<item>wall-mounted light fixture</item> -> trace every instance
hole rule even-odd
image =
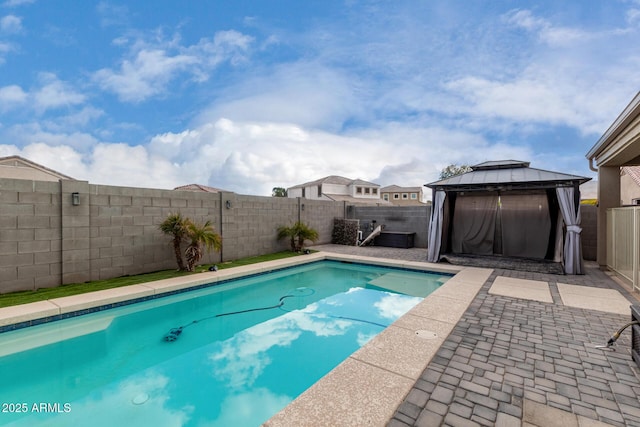
[[[77,206],[80,205],[80,197],[78,192],[75,192],[71,193],[71,201],[73,206]]]
[[[305,204],[301,204],[301,210],[304,211],[305,209]]]
[[[230,200],[226,200],[225,205],[227,209],[231,209],[232,205],[231,201]]]

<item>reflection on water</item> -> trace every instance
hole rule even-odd
[[[93,339],[101,343],[100,352],[115,353],[110,357],[92,357],[87,362],[64,367],[65,379],[61,382],[43,375],[37,382],[42,384],[41,390],[31,398],[47,402],[71,403],[71,413],[29,413],[22,416],[0,417],[0,424],[23,426],[89,425],[96,426],[126,425],[131,426],[256,426],[264,422],[423,298],[341,284],[343,291],[331,294],[310,292],[308,288],[296,288],[280,307],[266,313],[258,312],[212,319],[189,327],[181,338],[173,343],[167,343],[158,338],[168,325],[177,323],[174,317],[156,316],[156,322],[143,322],[138,312],[116,321],[105,331],[97,332]],[[181,314],[183,321],[212,311],[213,304],[210,300],[203,308]],[[215,296],[220,311],[229,304],[229,297]],[[0,399],[11,398],[10,394],[0,391]],[[245,306],[257,305],[259,300],[251,300]],[[128,336],[116,336],[115,331],[124,331]],[[21,355],[24,360],[30,360],[27,353]]]

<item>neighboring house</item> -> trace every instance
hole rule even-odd
[[[199,184],[187,184],[189,185],[185,185],[174,188],[174,190],[185,191],[203,192],[214,193],[226,192],[227,191],[221,189],[208,186]]]
[[[19,156],[9,156],[7,157],[0,157],[0,178],[20,179],[38,181],[52,181],[56,182],[60,180],[76,180],[71,177],[58,172]]]
[[[403,206],[412,205],[421,205],[425,203],[424,198],[423,187],[402,187],[395,185],[390,185],[380,189],[381,197],[384,201],[387,201],[394,205],[399,205]]]
[[[620,189],[621,205],[640,205],[640,166],[625,166],[621,168],[620,175]]]
[[[291,187],[287,189],[287,195],[290,199],[298,197],[315,200],[346,201],[352,203],[379,204],[388,204],[380,198],[380,186],[377,184],[358,179],[351,179],[339,176],[332,175],[313,181]]]

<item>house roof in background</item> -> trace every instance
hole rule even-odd
[[[332,184],[349,186],[350,185],[365,185],[377,187],[381,187],[377,184],[373,183],[359,179],[352,179],[340,176],[334,175],[329,176],[325,177],[312,181],[290,187],[290,189],[300,188],[317,185],[326,184]]]
[[[381,193],[396,192],[419,192],[423,190],[423,188],[421,187],[403,187],[396,185],[391,185],[381,188],[380,191]]]
[[[40,181],[76,180],[75,179],[67,175],[61,173],[20,156],[14,155],[15,156],[0,157],[0,178],[22,179]]]
[[[226,191],[218,188],[217,188],[199,184],[187,184],[189,185],[185,185],[174,188],[174,190],[185,191],[205,192],[212,193],[217,193],[224,192]]]
[[[529,167],[529,162],[513,160],[502,160],[498,161],[486,162],[471,167],[472,171],[434,182],[425,185],[431,188],[462,191],[466,189],[473,190],[484,189],[488,190],[499,189],[495,187],[504,187],[508,189],[519,188],[537,188],[554,187],[558,185],[576,183],[581,184],[590,180],[591,178],[532,168]]]

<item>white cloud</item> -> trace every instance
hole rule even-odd
[[[626,16],[627,22],[631,25],[637,25],[640,21],[640,9],[638,8],[631,8],[626,12]]]
[[[7,34],[14,34],[18,33],[22,31],[22,18],[14,15],[6,15],[0,19],[0,32]]]
[[[364,179],[386,185],[418,186],[436,179],[441,169],[450,164],[472,163],[499,158],[531,159],[533,155],[530,149],[504,144],[490,144],[476,133],[433,127],[416,128],[405,124],[393,124],[374,130],[354,132],[350,135],[342,135],[286,124],[232,121],[227,118],[178,133],[168,133],[156,136],[146,145],[133,146],[103,142],[88,134],[79,132],[69,133],[48,131],[35,124],[14,127],[7,133],[6,141],[25,148],[16,153],[73,177],[93,183],[168,189],[190,183],[201,183],[244,194],[269,195],[274,186],[287,187],[331,174]]]
[[[222,31],[215,34],[213,39],[203,38],[195,45],[187,46],[180,46],[180,38],[177,34],[170,40],[163,39],[161,34],[156,36],[160,41],[149,42],[139,38],[132,42],[125,38],[116,39],[117,44],[124,45],[131,42],[131,49],[127,57],[121,61],[118,69],[104,68],[94,73],[93,80],[104,90],[117,94],[121,101],[137,103],[150,98],[164,95],[170,83],[182,73],[195,81],[204,81],[209,78],[209,74],[216,66],[225,61],[235,64],[242,62],[253,40],[252,38],[235,31]]]
[[[537,17],[530,10],[513,10],[505,15],[506,22],[531,32],[537,33],[541,41],[553,46],[570,45],[576,42],[584,42],[597,36],[597,34],[587,32],[577,28],[561,27],[554,26],[549,20]]]
[[[103,27],[124,25],[128,23],[130,14],[129,10],[126,6],[116,5],[106,1],[100,1],[96,7],[97,12],[100,17],[100,22]]]
[[[48,147],[52,148],[65,146],[82,153],[89,152],[99,142],[96,138],[89,134],[78,131],[65,132],[57,131],[49,131],[40,124],[35,122],[22,125],[17,125],[7,128],[3,135],[4,140],[9,141],[18,146],[23,147],[26,151],[32,144],[44,144],[38,148],[44,150]],[[51,168],[55,169],[55,165]]]
[[[535,167],[564,171],[564,165],[586,163],[577,155],[559,154],[555,147],[535,146],[535,134],[567,128],[589,138],[603,132],[628,101],[631,88],[640,87],[640,56],[632,49],[637,35],[637,6],[620,12],[618,18],[596,28],[561,20],[566,15],[526,10],[476,17],[454,10],[443,2],[436,7],[402,6],[381,15],[374,6],[346,10],[355,16],[349,22],[322,23],[297,33],[247,19],[255,38],[233,29],[185,43],[179,34],[163,35],[161,29],[145,35],[132,30],[118,33],[109,49],[124,49],[125,55],[91,75],[93,83],[128,103],[138,103],[155,98],[170,98],[176,87],[203,83],[198,103],[207,97],[215,101],[200,113],[196,104],[186,105],[183,113],[195,116],[189,125],[170,127],[144,141],[119,136],[112,148],[107,141],[133,123],[118,123],[107,102],[92,106],[80,86],[52,75],[31,86],[8,85],[0,89],[0,110],[20,113],[34,109],[42,121],[14,125],[3,123],[6,141],[19,147],[40,143],[56,147],[65,146],[78,153],[83,173],[63,172],[92,182],[170,188],[193,181],[247,194],[269,195],[273,186],[289,186],[332,174],[390,184],[416,186],[436,179],[441,169],[451,163],[470,163],[503,158],[531,160]],[[240,73],[226,74],[224,88],[213,77],[223,63],[243,67]],[[103,1],[99,15],[113,20],[125,11]],[[265,60],[269,52],[252,55],[263,46],[273,46],[288,62]],[[153,135],[155,131],[141,120],[134,134]],[[145,105],[126,106],[141,113]],[[5,54],[14,47],[4,44]],[[0,63],[4,50],[0,41]]]
[[[512,134],[519,129],[525,129],[530,134],[550,126],[567,126],[575,129],[583,135],[597,135],[606,128],[620,108],[619,100],[628,98],[629,88],[640,86],[640,78],[635,70],[640,62],[640,54],[630,53],[623,48],[637,39],[637,31],[630,28],[615,28],[592,30],[556,25],[549,19],[538,17],[528,10],[515,10],[503,15],[503,21],[509,26],[524,29],[539,42],[527,45],[527,59],[520,68],[508,74],[485,76],[469,70],[465,75],[450,79],[442,86],[450,97],[444,111],[451,115],[469,115],[469,121],[483,122],[480,128],[485,132],[489,128],[508,130]]]
[[[20,155],[33,161],[82,181],[87,172],[87,168],[83,163],[82,155],[71,147],[66,145],[53,146],[38,142],[27,146],[21,151]]]
[[[27,100],[27,95],[22,89],[22,88],[16,85],[9,85],[11,86],[0,87],[0,111],[7,111],[12,109],[23,104]]]
[[[100,85],[102,89],[116,93],[122,101],[131,102],[139,102],[162,93],[166,90],[166,85],[175,75],[179,71],[184,70],[189,66],[196,63],[195,58],[183,55],[168,56],[166,52],[161,50],[142,50],[136,54],[132,60],[123,60],[119,71],[114,71],[110,69],[101,69],[95,73],[94,80]]]
[[[86,96],[76,91],[67,83],[58,79],[57,76],[51,73],[40,73],[39,78],[41,85],[38,89],[32,92],[30,96],[33,98],[35,110],[41,113],[47,110],[71,106],[84,103]]]
[[[178,185],[174,184],[180,181],[179,175],[180,169],[165,159],[149,154],[146,148],[142,146],[129,146],[125,144],[101,143],[96,145],[90,155],[90,159],[88,163],[88,174],[90,182],[101,183],[108,183],[113,185],[171,189]]]
[[[86,96],[74,89],[72,85],[59,79],[54,73],[39,73],[39,85],[28,92],[18,85],[12,85],[0,87],[0,111],[4,112],[19,109],[35,112],[40,115],[51,110],[69,109],[82,104],[86,101]],[[60,124],[65,123],[77,125],[85,125],[91,118],[95,118],[102,114],[96,107],[84,107],[81,111],[74,112],[67,116],[56,116],[57,123],[56,128],[60,130]],[[20,127],[25,125],[15,125]]]
[[[319,128],[329,130],[337,130],[343,127],[346,120],[368,114],[362,99],[358,94],[358,85],[353,82],[354,76],[350,76],[342,70],[311,62],[302,61],[295,63],[291,63],[279,65],[261,75],[246,79],[239,85],[229,87],[208,110],[204,111],[194,122],[197,124],[223,117],[238,121],[271,122],[293,124],[306,128]]]
[[[246,35],[234,30],[227,31],[220,31],[215,34],[212,40],[203,37],[197,45],[188,47],[186,51],[191,53],[198,58],[208,67],[214,67],[222,62],[228,61],[235,66],[247,60],[247,53],[249,52],[254,41],[253,37]]]
[[[3,4],[3,6],[8,7],[15,7],[23,5],[31,4],[35,2],[35,0],[6,0]]]

